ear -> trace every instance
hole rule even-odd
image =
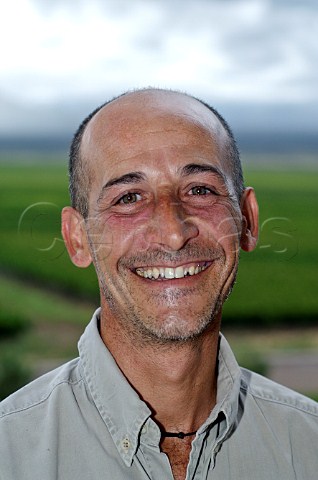
[[[253,187],[247,187],[244,191],[241,200],[242,224],[241,242],[240,243],[242,249],[248,252],[254,250],[256,246],[258,238],[258,205]]]
[[[81,214],[76,210],[71,207],[65,207],[62,211],[62,233],[70,258],[75,265],[82,268],[88,267],[92,261],[84,220]]]

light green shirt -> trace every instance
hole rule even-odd
[[[74,360],[36,380],[0,404],[0,480],[141,480],[145,479],[162,480],[173,478],[168,458],[159,448],[160,436],[159,428],[151,418],[150,410],[126,380],[99,336],[97,310],[79,342],[79,358]],[[221,335],[219,355],[217,402],[209,417],[198,431],[193,441],[186,479],[285,480],[318,480],[318,404],[247,370],[240,369],[225,339]]]

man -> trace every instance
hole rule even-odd
[[[70,167],[72,207],[65,207],[62,214],[62,232],[71,260],[79,267],[86,267],[93,261],[97,273],[101,296],[101,308],[94,315],[79,343],[79,358],[37,380],[2,403],[0,427],[0,480],[185,479],[303,480],[316,479],[318,468],[318,408],[315,402],[239,367],[225,339],[219,334],[223,304],[235,281],[240,248],[250,252],[255,248],[258,232],[258,208],[253,188],[244,188],[238,154],[231,131],[220,115],[201,101],[184,94],[163,90],[148,89],[124,94],[98,109],[83,122],[73,141]]]

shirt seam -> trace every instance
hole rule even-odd
[[[24,407],[18,408],[8,412],[3,412],[0,416],[0,420],[11,415],[12,415],[26,411],[42,404],[47,401],[57,387],[63,384],[66,384],[74,386],[80,383],[81,382],[83,382],[83,378],[81,378],[76,381],[72,382],[64,380],[59,382],[53,386],[49,393],[38,401]]]
[[[264,396],[261,395],[254,392],[248,387],[242,385],[241,388],[243,390],[252,396],[252,397],[272,403],[274,403],[295,409],[301,412],[306,414],[306,413],[311,415],[315,417],[318,417],[318,411],[317,413],[311,410],[306,409],[296,405],[290,403],[286,400],[281,400]]]

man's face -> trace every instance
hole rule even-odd
[[[141,338],[161,342],[189,339],[198,335],[219,318],[220,309],[234,281],[237,269],[242,217],[227,162],[225,161],[226,135],[218,120],[202,104],[181,95],[153,94],[134,94],[107,106],[91,121],[84,135],[82,146],[82,156],[89,164],[92,185],[89,198],[89,217],[86,223],[90,246],[101,290],[103,320],[115,323],[130,334]]]

